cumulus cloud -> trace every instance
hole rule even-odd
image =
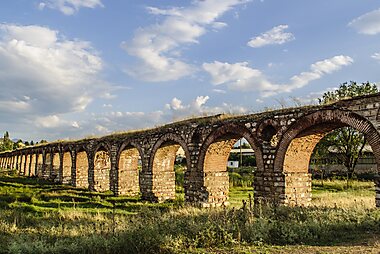
[[[310,66],[310,70],[291,77],[289,82],[286,84],[279,84],[273,83],[259,70],[249,67],[247,62],[234,63],[234,64],[220,62],[216,61],[212,63],[203,63],[203,69],[211,75],[213,85],[227,85],[228,88],[232,90],[249,91],[259,91],[264,96],[270,96],[282,92],[291,92],[292,90],[304,87],[312,81],[319,79],[326,75],[337,71],[344,67],[353,63],[353,59],[348,56],[339,55],[331,58],[316,62]]]
[[[152,14],[165,16],[160,23],[138,29],[135,33],[131,41],[122,43],[122,47],[130,55],[136,57],[139,61],[139,65],[132,67],[130,66],[125,69],[126,73],[138,79],[154,82],[177,80],[194,72],[196,68],[190,64],[186,63],[180,56],[183,45],[198,43],[198,38],[207,32],[207,28],[220,29],[227,25],[216,20],[227,11],[235,6],[248,2],[250,0],[210,0],[200,1],[193,1],[191,6],[184,8],[179,8],[161,9],[153,7],[147,7],[148,11]]]
[[[253,38],[246,44],[249,46],[255,48],[263,47],[263,46],[279,44],[279,45],[294,40],[295,38],[293,34],[288,32],[285,32],[286,29],[288,29],[288,25],[279,25],[264,33],[263,33],[259,36]]]
[[[348,25],[349,26],[353,28],[359,33],[369,35],[375,35],[379,33],[380,33],[380,9],[379,9],[372,11],[358,17],[351,21]]]
[[[380,53],[375,53],[371,56],[374,60],[375,59],[379,61],[380,61]]]
[[[39,9],[42,10],[46,8],[55,9],[61,11],[63,14],[68,15],[72,15],[79,11],[80,8],[90,8],[103,7],[101,0],[45,0],[47,1],[40,2],[38,6]]]
[[[180,99],[176,98],[172,99],[171,103],[165,105],[166,109],[170,109],[170,114],[168,114],[173,120],[186,118],[192,116],[211,115],[221,113],[238,114],[242,114],[247,112],[248,110],[241,106],[233,105],[225,103],[222,103],[221,106],[216,106],[212,107],[206,105],[210,97],[208,96],[198,96],[188,104],[184,105]]]
[[[93,114],[86,119],[82,119],[79,123],[80,129],[76,130],[77,135],[80,133],[87,135],[91,134],[96,135],[102,135],[117,131],[134,130],[154,127],[160,125],[166,124],[170,122],[192,117],[222,113],[235,113],[240,114],[247,113],[247,109],[241,106],[226,104],[228,103],[223,103],[219,106],[211,106],[207,105],[210,98],[209,96],[198,96],[188,103],[184,103],[181,99],[175,97],[168,103],[164,105],[162,109],[150,112],[143,112],[113,111]]]
[[[247,62],[240,62],[232,64],[228,63],[224,63],[217,61],[212,62],[214,63],[203,63],[203,69],[210,74],[213,84],[218,86],[221,85],[225,85],[232,90],[251,91],[257,90],[261,92],[272,91],[276,90],[278,86],[271,83],[260,70],[254,69],[249,67]]]
[[[0,24],[0,80],[2,91],[0,95],[0,116],[11,116],[16,119],[25,117],[44,116],[73,112],[83,111],[98,93],[108,89],[108,85],[102,81],[99,75],[103,68],[103,63],[97,52],[92,48],[89,42],[84,41],[63,39],[57,31],[42,26],[23,26],[8,24]]]

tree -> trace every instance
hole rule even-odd
[[[340,85],[340,86],[337,90],[325,92],[322,97],[318,99],[320,104],[328,104],[333,103],[339,100],[351,98],[357,96],[368,95],[373,94],[379,92],[377,85],[373,83],[367,82],[360,84],[355,83],[357,82],[352,81],[351,80],[349,84],[346,82]]]
[[[12,150],[13,148],[13,142],[10,138],[9,133],[7,130],[4,134],[2,142],[0,146],[0,150],[3,151]]]
[[[339,164],[341,164],[345,166],[347,174],[347,186],[352,178],[359,158],[363,155],[363,150],[366,144],[366,139],[364,135],[352,127],[342,127],[344,128],[337,129],[326,135],[317,145],[314,151],[313,156],[316,161],[317,166],[321,164],[320,156],[333,155]],[[340,85],[338,89],[334,91],[330,91],[323,94],[322,98],[318,99],[320,104],[328,104],[343,99],[351,98],[357,96],[367,95],[379,92],[377,85],[367,82],[359,84],[351,80],[349,84],[347,82]]]

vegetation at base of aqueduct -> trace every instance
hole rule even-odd
[[[352,201],[366,196],[373,200],[374,191],[372,182],[354,182],[350,190],[345,189],[344,181],[326,181],[323,187],[315,182],[316,206],[305,208],[275,207],[260,206],[255,210],[245,194],[246,203],[235,207],[214,209],[199,209],[185,206],[181,200],[160,204],[143,203],[138,198],[114,197],[109,193],[95,193],[66,186],[53,184],[39,179],[19,177],[3,173],[0,178],[0,253],[190,253],[203,253],[207,252],[222,253],[241,253],[257,251],[267,253],[277,253],[283,251],[294,253],[303,253],[315,250],[341,251],[345,253],[356,250],[358,244],[369,253],[377,251],[380,243],[380,210],[375,208],[373,204]],[[333,206],[338,199],[347,194],[351,195],[346,204],[339,207]],[[231,199],[236,198],[235,194],[245,189],[241,187],[231,190]],[[327,198],[331,194],[339,194],[331,198]],[[276,247],[276,245],[291,245],[284,247]],[[318,198],[325,199],[318,203]]]

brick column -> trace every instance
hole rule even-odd
[[[111,147],[110,154],[110,161],[111,165],[109,177],[109,189],[113,192],[115,196],[119,194],[118,189],[118,172],[117,168],[118,164],[117,159],[118,146],[117,144],[113,144]]]
[[[375,184],[376,200],[376,207],[380,208],[380,175],[376,175],[375,178]]]
[[[139,181],[141,194],[143,200],[146,200],[156,202],[158,201],[153,192],[153,177],[152,168],[148,168],[149,162],[149,155],[143,155],[145,156],[141,158],[142,160],[142,170],[140,173],[140,177]]]
[[[93,153],[89,153],[88,156],[88,189],[91,191],[95,191],[95,187],[94,170],[94,155]]]
[[[71,154],[71,160],[72,164],[71,169],[71,185],[75,187],[77,187],[77,179],[76,170],[77,172],[76,167],[76,157],[77,153],[76,151],[72,151]]]

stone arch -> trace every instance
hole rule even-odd
[[[315,112],[305,116],[294,122],[283,135],[279,143],[274,163],[274,170],[284,174],[283,195],[284,198],[283,203],[291,205],[309,205],[311,198],[311,174],[309,174],[309,163],[312,152],[317,144],[326,134],[335,129],[349,126],[354,128],[365,135],[369,144],[373,151],[376,160],[378,171],[380,170],[380,135],[372,123],[365,118],[353,112],[339,109],[328,109]],[[380,207],[380,195],[378,191],[376,198],[376,204]],[[378,190],[379,188],[379,182],[377,181]]]
[[[111,164],[110,150],[110,146],[106,143],[102,142],[95,147],[94,152],[94,190],[97,191],[102,192],[110,190]]]
[[[175,184],[175,175],[174,166],[176,158],[176,154],[181,146],[186,156],[187,169],[189,169],[190,161],[190,156],[186,142],[178,135],[173,133],[166,133],[159,138],[153,146],[149,159],[148,170],[150,168],[151,180],[141,184],[146,184],[142,188],[143,196],[147,194],[152,195],[151,199],[161,202],[167,200],[176,199]],[[186,194],[187,188],[187,176],[185,173],[185,181],[184,186]]]
[[[88,154],[84,147],[78,147],[78,148],[75,153],[75,181],[73,181],[74,186],[81,188],[85,188],[85,189],[89,188],[89,173],[88,175],[89,167]]]
[[[116,169],[117,173],[117,190],[115,190],[118,195],[126,195],[133,196],[138,195],[140,191],[139,176],[139,162],[143,157],[143,152],[140,146],[135,143],[131,141],[124,141],[118,150],[117,157]]]
[[[203,183],[203,187],[206,193],[202,196],[206,197],[201,201],[203,206],[213,206],[228,205],[229,179],[227,169],[227,163],[230,151],[235,143],[241,138],[245,138],[251,146],[256,155],[256,159],[257,167],[261,169],[263,168],[262,154],[253,136],[251,131],[244,126],[239,124],[232,123],[220,127],[209,134],[203,143],[199,154],[198,167],[202,172]]]

